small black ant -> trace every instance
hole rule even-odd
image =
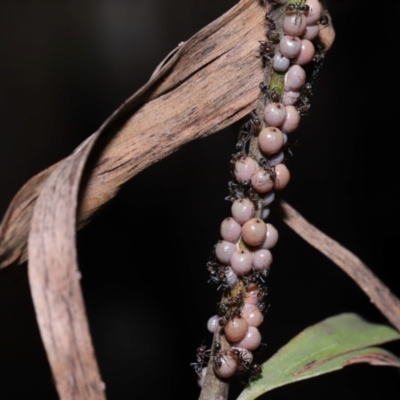
[[[241,310],[237,308],[233,308],[233,309],[228,310],[226,314],[222,316],[221,317],[219,320],[219,325],[222,327],[226,325],[229,321],[234,319],[235,318],[241,318],[242,314]]]
[[[322,30],[323,29],[328,26],[329,26],[329,18],[327,14],[328,12],[328,10],[324,10],[321,17],[318,21],[318,25],[319,24],[323,26]]]
[[[316,52],[313,58],[311,78],[311,82],[315,81],[316,76],[318,73],[324,62],[326,50],[322,44],[321,43],[317,43],[315,44]]]
[[[197,362],[189,364],[195,369],[195,372],[199,375],[200,375],[204,366],[205,365],[206,365],[210,355],[210,350],[206,348],[208,347],[206,345],[202,345],[197,348],[196,355],[196,361]]]
[[[266,297],[268,293],[267,288],[265,285],[259,284],[258,287],[257,297],[260,302],[264,297]]]
[[[239,138],[240,138],[236,145],[236,149],[238,150],[238,153],[245,154],[245,149],[248,142],[251,136],[255,134],[260,127],[261,126],[261,122],[259,118],[253,110],[250,115],[250,119],[243,125],[239,133]]]
[[[321,67],[325,57],[323,53],[322,52],[320,53],[317,52],[314,56],[313,59],[314,66],[317,65],[320,67],[320,65]]]
[[[293,157],[293,153],[292,149],[297,146],[298,146],[298,141],[296,138],[296,140],[289,142],[289,141],[285,144],[283,148],[284,156],[284,161],[286,161],[290,158]]]
[[[214,367],[219,370],[222,364],[221,359],[223,358],[223,354],[221,353],[227,354],[227,351],[221,352],[221,345],[219,342],[215,341],[213,343],[211,357],[213,357]]]
[[[207,283],[219,285],[217,289],[217,291],[221,289],[226,290],[230,289],[226,274],[227,270],[227,266],[222,266],[217,262],[213,260],[212,260],[207,263],[207,269],[210,274],[210,277]]]
[[[259,378],[261,378],[260,377],[262,373],[262,366],[258,364],[252,364],[252,365],[249,371],[249,382],[251,382]]]
[[[274,57],[275,53],[275,47],[270,43],[266,41],[260,41],[260,48],[259,53],[260,51],[260,56],[264,66],[265,66],[268,60],[270,60]]]
[[[229,195],[224,199],[228,201],[233,202],[239,199],[245,198],[249,198],[254,205],[256,210],[258,209],[258,193],[254,189],[250,182],[244,180],[241,184],[235,180],[228,182]]]
[[[279,32],[274,31],[270,30],[267,33],[267,37],[269,41],[275,44],[277,44],[280,40],[280,36]]]
[[[241,350],[234,348],[232,348],[231,351],[232,355],[236,358],[238,364],[242,366],[248,371],[251,365],[252,359],[251,357],[246,358],[244,357],[248,354],[247,350]]]
[[[240,161],[244,161],[246,159],[246,155],[241,152],[239,152],[237,153],[232,155],[232,157],[230,161],[230,167],[231,173],[233,177],[235,176],[236,164],[236,163]]]
[[[269,30],[275,30],[276,28],[275,22],[272,18],[272,10],[271,12],[267,12],[265,15],[265,19],[268,23],[267,25]]]
[[[260,271],[255,271],[254,268],[251,272],[244,276],[242,278],[246,285],[250,284],[251,283],[259,284],[263,285],[265,282],[265,280],[269,273],[269,267],[265,269]]]
[[[217,314],[221,317],[225,316],[228,313],[229,309],[229,308],[225,303],[221,302],[219,303],[217,303]]]
[[[300,15],[300,13],[308,12],[310,9],[311,8],[307,5],[306,4],[302,5],[302,0],[298,0],[300,1],[296,4],[293,4],[293,3],[286,6],[286,12],[291,12],[295,11],[296,13],[295,23],[297,24],[298,18]]]
[[[265,158],[266,157],[261,157],[259,161],[263,169],[269,174],[269,178],[273,181],[275,181],[277,178],[277,174],[274,165],[271,165],[271,161]]]
[[[249,385],[254,381],[260,378],[262,373],[262,366],[258,364],[252,364],[247,372],[247,379],[240,381],[243,385]]]
[[[270,1],[268,6],[272,8],[270,9],[268,9],[268,13],[271,13],[275,10],[273,9],[279,5],[276,2],[272,1],[271,3]],[[264,6],[268,5],[267,4],[267,0],[261,0],[261,4]]]
[[[267,307],[265,303],[263,302],[259,302],[257,305],[257,306],[262,313],[267,310]]]
[[[279,103],[280,101],[280,97],[279,93],[273,88],[269,89],[265,82],[261,82],[259,85],[259,87],[262,92],[263,93],[269,96],[273,102]]]
[[[301,95],[297,101],[296,104],[296,109],[300,115],[301,116],[307,115],[307,113],[306,113],[310,107],[310,102],[307,96],[303,95]]]
[[[236,296],[230,297],[225,300],[225,304],[229,306],[230,307],[238,307],[242,305],[243,301],[243,294],[237,294]]]
[[[241,306],[243,302],[243,296],[242,294],[238,294],[238,295],[231,297],[229,297],[222,302],[218,303],[217,304],[218,308],[222,310],[227,310],[228,308],[237,307]]]
[[[324,15],[323,14],[318,22],[320,24],[326,27],[326,25],[327,27],[329,23],[329,19],[328,16]]]
[[[310,82],[306,82],[303,86],[301,90],[301,94],[305,95],[306,96],[313,96],[312,89],[312,84]]]
[[[298,4],[293,4],[293,3],[286,6],[286,11],[292,12],[293,11],[302,12],[306,12],[310,10],[310,7],[307,5],[306,4],[302,5],[301,6],[302,0],[300,0]]]
[[[217,311],[220,318],[219,322],[220,326],[225,326],[229,320],[233,319],[236,317],[240,318],[242,313],[240,308],[243,304],[244,295],[240,294],[228,298],[221,302],[217,303]]]
[[[238,199],[245,197],[242,192],[240,187],[237,181],[231,181],[227,183],[229,184],[228,185],[229,194],[226,198],[225,196],[225,200],[232,202],[236,201]]]

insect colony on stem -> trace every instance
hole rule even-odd
[[[221,378],[227,378],[235,374],[245,377],[249,383],[262,373],[261,365],[253,363],[253,352],[261,345],[261,335],[258,328],[261,324],[267,307],[264,301],[267,291],[266,281],[273,258],[270,250],[278,241],[278,231],[270,224],[265,222],[269,214],[269,206],[275,199],[275,191],[283,189],[290,181],[290,173],[285,164],[294,143],[289,136],[298,126],[301,118],[309,109],[313,82],[324,60],[324,48],[318,37],[319,31],[329,24],[329,19],[318,0],[275,0],[269,4],[265,19],[268,28],[266,40],[260,40],[259,55],[265,70],[265,79],[260,85],[259,107],[251,113],[249,121],[243,125],[230,165],[234,180],[228,183],[229,194],[226,199],[232,202],[231,215],[222,222],[220,228],[221,240],[216,244],[207,268],[210,275],[209,282],[223,292],[222,302],[217,303],[217,314],[211,317],[207,324],[208,330],[216,335],[210,350],[204,344],[197,349],[196,362],[191,364],[198,375],[200,387],[204,381],[207,363],[212,362],[215,374]],[[225,349],[217,339],[223,336],[230,345]]]

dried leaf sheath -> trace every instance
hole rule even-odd
[[[29,281],[37,319],[41,335],[50,364],[60,399],[105,399],[104,386],[101,380],[89,331],[79,279],[75,241],[75,228],[77,197],[81,174],[87,157],[93,145],[93,141],[87,141],[69,157],[55,169],[43,186],[35,205],[28,242],[30,257],[28,268]]]
[[[237,121],[255,108],[259,91],[258,84],[262,79],[262,70],[258,56],[258,40],[265,35],[264,13],[258,2],[253,0],[243,0],[228,12],[206,27],[177,49],[146,85],[120,107],[89,140],[95,142],[98,135],[102,135],[91,154],[91,168],[86,170],[86,184],[82,194],[82,201],[79,207],[78,222],[80,226],[88,221],[91,215],[115,195],[121,185],[142,170],[163,158],[191,140],[209,135]],[[26,242],[34,204],[44,182],[54,169],[55,165],[32,178],[16,195],[4,217],[0,229],[0,268],[15,262],[21,263],[26,260]]]

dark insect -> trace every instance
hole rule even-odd
[[[218,309],[222,311],[224,313],[226,313],[228,309],[235,307],[239,307],[242,306],[244,296],[242,294],[238,294],[238,295],[226,298],[223,302],[221,302],[217,303]]]
[[[260,127],[261,126],[261,122],[256,113],[253,110],[250,115],[250,119],[243,125],[239,133],[239,140],[236,145],[238,153],[245,155],[246,146],[251,136],[255,134]]]
[[[319,19],[318,24],[322,25],[324,28],[328,26],[329,24],[329,18],[327,14],[328,11],[326,9],[322,14],[321,18]]]
[[[210,356],[210,350],[209,348],[208,350],[206,345],[201,345],[201,346],[197,348],[196,355],[196,361],[197,362],[189,364],[195,369],[195,371],[199,376],[201,373],[203,368],[207,363]]]
[[[242,152],[238,152],[238,153],[232,155],[232,157],[230,161],[230,168],[232,176],[235,177],[236,163],[239,161],[245,161],[246,159],[246,154],[245,156]]]
[[[297,139],[291,142],[288,141],[284,146],[283,148],[284,156],[284,161],[286,161],[290,158],[293,157],[293,153],[292,149],[297,146],[298,146],[298,141]]]
[[[230,297],[225,300],[225,304],[229,306],[230,307],[238,307],[242,305],[244,296],[242,295],[244,294],[238,294],[235,296]]]
[[[272,101],[275,102],[279,103],[280,101],[280,96],[278,92],[273,88],[270,89],[264,82],[261,82],[259,85],[261,91],[268,96],[269,96]]]
[[[273,23],[274,21],[271,16],[272,14],[272,12],[267,12],[265,15],[265,20],[270,23]]]
[[[269,308],[269,304],[268,306],[263,302],[260,301],[257,305],[257,306],[259,309],[261,313],[266,313]]]
[[[211,355],[213,356],[217,354],[221,349],[221,345],[218,341],[214,340],[213,342],[212,349],[212,353]]]
[[[241,380],[240,382],[244,385],[249,385],[254,381],[260,378],[262,373],[262,366],[258,364],[252,364],[246,374],[246,379]]]
[[[258,290],[257,297],[260,302],[264,297],[266,297],[268,293],[267,288],[265,285],[259,284],[258,287],[259,288]]]
[[[313,58],[313,63],[316,65],[322,66],[323,60],[324,62],[324,57],[325,57],[323,53],[322,52],[320,53],[316,53]]]
[[[306,113],[310,107],[310,102],[307,96],[303,95],[301,95],[297,101],[295,107],[298,112],[300,115],[301,116],[307,115],[307,113]]]
[[[275,48],[272,44],[267,41],[260,41],[260,56],[264,66],[266,65],[267,61],[272,59],[275,54]]]
[[[223,355],[221,353],[221,345],[219,342],[215,341],[213,341],[212,351],[211,356],[213,359],[214,365],[216,369],[219,369],[221,366],[221,360],[223,357]]]
[[[217,312],[220,318],[219,321],[220,326],[225,326],[228,322],[230,320],[236,317],[241,317],[241,310],[243,303],[244,297],[242,294],[238,294],[238,295],[226,298],[224,301],[217,303]]]
[[[302,5],[302,0],[298,0],[300,1],[296,4],[292,3],[286,6],[286,11],[289,12],[296,12],[296,22],[297,24],[297,20],[300,15],[300,13],[309,11],[310,9],[311,8],[307,5],[306,4]]]
[[[255,380],[260,378],[262,373],[262,366],[258,364],[253,364],[249,370],[249,382],[251,382]]]
[[[318,22],[320,24],[324,26],[328,26],[329,22],[329,20],[328,16],[324,15],[323,14]]]
[[[244,276],[242,278],[245,284],[248,285],[251,283],[254,283],[259,285],[263,285],[265,282],[265,280],[269,273],[269,268],[266,268],[266,269],[259,271],[252,270],[251,272]]]
[[[242,183],[238,183],[236,180],[228,182],[229,195],[225,199],[225,200],[233,202],[239,199],[248,198],[252,201],[254,205],[256,210],[258,209],[258,193],[254,189],[251,184],[251,182],[243,181]]]
[[[222,327],[226,325],[229,321],[235,318],[240,318],[242,315],[242,313],[240,309],[238,308],[231,308],[233,309],[228,309],[228,310],[225,315],[221,316],[221,317],[219,320],[219,325]]]
[[[270,42],[277,44],[280,40],[280,35],[279,33],[275,31],[269,30],[267,33],[267,37]]]
[[[301,94],[307,96],[313,96],[312,89],[312,84],[309,82],[308,82],[304,84],[301,90]]]
[[[212,260],[207,263],[207,269],[210,274],[210,279],[209,277],[208,283],[218,285],[217,291],[221,289],[226,290],[230,289],[226,274],[227,270],[227,267],[220,264],[214,260]]]
[[[270,9],[268,9],[268,13],[272,13],[274,10],[276,6],[277,8],[278,4],[273,0],[269,2],[268,6],[272,8]],[[264,6],[268,5],[267,4],[267,0],[261,0],[261,4]]]
[[[315,79],[324,62],[326,49],[324,49],[323,45],[319,43],[318,42],[315,46],[316,48],[316,52],[313,58],[312,70],[311,77],[310,81],[313,82]]]
[[[217,312],[218,316],[222,317],[226,315],[227,314],[229,310],[229,306],[222,302],[218,303],[217,304]]]
[[[275,168],[275,166],[271,165],[271,161],[264,157],[261,157],[259,161],[263,169],[269,174],[269,178],[273,181],[275,181],[277,178],[277,174]]]
[[[307,4],[301,5],[302,1],[300,0],[299,3],[295,4],[293,4],[293,3],[286,6],[286,11],[292,12],[293,11],[302,12],[306,12],[310,10],[310,8]]]
[[[246,370],[249,370],[250,366],[251,366],[252,358],[248,357],[246,359],[246,355],[249,353],[245,350],[245,351],[234,348],[232,348],[231,351],[231,353],[234,357],[239,365],[243,366]]]
[[[240,186],[238,182],[236,181],[231,181],[227,183],[229,184],[228,185],[229,194],[226,198],[225,196],[225,200],[232,202],[236,201],[238,199],[245,197],[240,189]]]

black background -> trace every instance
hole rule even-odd
[[[229,203],[224,200],[230,178],[229,161],[235,145],[235,131],[229,129],[190,144],[132,179],[100,215],[77,236],[83,289],[95,348],[109,399],[196,399],[199,393],[194,372],[188,364],[195,360],[195,348],[212,337],[206,330],[207,319],[214,313],[219,294],[207,284],[205,264],[219,235],[219,223],[229,215]],[[83,140],[96,130],[112,111],[147,81],[156,66],[168,52],[234,5],[234,1],[133,0],[33,1],[0,1],[0,211],[3,215],[14,194],[29,177],[69,154]],[[316,81],[310,112],[295,134],[300,143],[289,165],[293,179],[282,196],[316,226],[354,252],[400,297],[398,267],[399,231],[399,206],[395,189],[398,173],[397,134],[399,81],[396,74],[399,10],[398,3],[332,0],[328,4],[338,36]],[[374,322],[387,322],[355,284],[343,272],[272,216],[270,220],[279,230],[280,240],[273,252],[274,262],[268,284],[270,308],[261,329],[266,348],[259,356],[263,362],[301,330],[331,315],[353,311]],[[57,399],[36,323],[24,264],[0,270],[0,399]],[[358,399],[367,395],[396,400],[400,391],[400,375],[395,369],[360,365],[273,391],[265,397],[272,400],[305,397],[313,399]],[[399,343],[385,346],[400,355]],[[236,398],[239,388],[233,384],[231,398]]]

